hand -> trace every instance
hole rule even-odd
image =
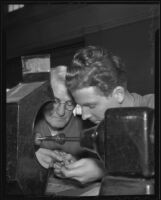
[[[100,160],[88,158],[83,158],[85,159],[81,159],[66,166],[63,166],[58,169],[54,171],[57,175],[58,176],[62,178],[69,178],[74,179],[82,183],[83,184],[90,182],[92,182],[102,178],[103,177],[105,173],[105,169],[103,164]]]
[[[62,154],[61,156],[59,152],[60,151],[55,150],[51,150],[42,148],[39,148],[35,153],[35,154],[37,158],[37,159],[41,165],[45,168],[47,168],[52,167],[54,162],[59,162],[57,161],[62,162],[63,160]]]
[[[61,151],[59,151],[60,155],[61,155],[63,160],[64,166],[68,166],[70,164],[75,162],[76,160],[76,158],[72,155],[68,153]]]
[[[54,170],[54,174],[59,177],[61,178],[65,178],[61,173],[61,171],[60,173],[62,167],[64,166],[66,167],[70,164],[76,162],[76,158],[70,154],[64,152],[60,152],[60,154],[62,157],[63,161],[61,162],[55,162],[53,166]]]

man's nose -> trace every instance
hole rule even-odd
[[[59,116],[64,116],[65,114],[65,104],[63,103],[61,103],[57,106],[56,111]]]
[[[91,116],[91,115],[87,108],[82,108],[82,119],[85,120],[90,118]]]

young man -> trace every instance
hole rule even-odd
[[[99,47],[92,46],[88,46],[78,51],[74,56],[71,66],[67,69],[66,82],[67,86],[75,100],[75,102],[81,106],[82,112],[82,120],[88,119],[95,123],[95,124],[99,124],[104,118],[105,111],[110,108],[119,107],[132,107],[145,106],[149,107],[154,108],[154,95],[150,94],[143,96],[139,95],[135,93],[128,93],[127,86],[126,73],[124,69],[124,65],[119,57],[115,56],[111,53],[106,50]],[[66,167],[62,167],[59,173],[66,177],[75,179],[81,182],[85,183],[96,180],[102,178],[104,174],[104,170],[100,162],[96,162],[92,159],[81,159],[71,164]]]

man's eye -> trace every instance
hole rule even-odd
[[[54,103],[59,103],[61,101],[59,99],[55,98],[54,99]]]
[[[95,105],[89,105],[90,110],[91,109],[94,109],[95,107]]]
[[[74,106],[73,102],[72,101],[68,101],[65,103],[69,106]]]

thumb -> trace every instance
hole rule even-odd
[[[80,159],[80,160],[73,162],[66,166],[67,169],[72,169],[70,170],[81,167],[83,164],[83,159]]]

